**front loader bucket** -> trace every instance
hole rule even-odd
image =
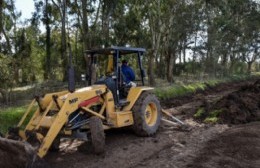
[[[45,96],[41,98],[37,97],[31,102],[27,110],[24,114],[19,123],[14,128],[10,128],[8,133],[4,136],[5,135],[0,134],[0,168],[4,167],[9,168],[25,167],[26,168],[46,168],[50,167],[41,157],[48,152],[40,148],[43,142],[44,138],[50,141],[50,143],[53,142],[48,139],[50,138],[43,137],[45,134],[41,132],[40,126],[45,125],[41,123],[45,123],[46,124],[44,118],[50,109],[58,109],[55,111],[59,111],[57,105],[55,106],[56,99],[60,96],[68,94],[68,90],[63,92],[58,92],[50,94],[46,94]],[[39,107],[34,111],[33,110],[37,102]],[[45,152],[39,152],[40,149]],[[31,120],[27,123],[25,122],[29,120],[27,119]],[[59,130],[55,131],[59,133]],[[30,118],[31,114],[33,116]],[[57,136],[55,134],[54,138]]]
[[[59,103],[57,99],[58,97],[66,95],[69,91],[62,91],[64,92],[59,92],[48,94],[41,98],[37,97],[32,101],[21,119],[17,126],[9,129],[9,132],[6,134],[5,139],[2,138],[3,143],[8,143],[9,140],[11,145],[12,143],[16,144],[21,147],[20,148],[28,149],[32,149],[34,150],[30,150],[29,155],[32,155],[37,154],[35,155],[41,156],[45,155],[47,151],[43,152],[45,154],[39,155],[39,152],[40,146],[44,139],[44,136],[47,134],[43,132],[42,126],[47,128],[51,128],[50,127],[56,117],[58,112],[59,112],[60,108],[58,104]],[[47,116],[47,114],[52,110],[57,113],[52,116]],[[34,112],[33,108],[37,102],[38,107]],[[29,118],[29,123],[25,123],[26,119],[28,119]],[[33,111],[32,117],[30,119],[29,117],[30,115]],[[60,129],[56,131],[58,133]],[[20,140],[18,141],[12,141],[14,140]],[[55,134],[54,138],[57,136]],[[23,141],[24,142],[19,142],[19,141]],[[26,151],[25,149],[25,153],[27,153]]]

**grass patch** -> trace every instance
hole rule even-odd
[[[219,121],[219,115],[224,111],[221,109],[219,110],[215,110],[210,112],[209,114],[204,120],[205,123],[215,123]]]
[[[206,89],[208,85],[213,86],[213,83],[215,84],[215,82],[210,83],[198,83],[200,82],[186,85],[183,84],[179,85],[174,85],[169,87],[161,88],[156,88],[154,92],[159,99],[164,100],[175,97],[182,96],[187,94],[194,93],[198,90],[204,90]]]
[[[220,110],[215,110],[208,113],[208,111],[207,113],[203,107],[201,107],[201,109],[200,107],[194,115],[193,115],[195,118],[203,120],[203,122],[208,123],[215,123],[219,121],[219,115],[224,111]]]
[[[200,107],[194,115],[195,118],[199,118],[203,116],[205,113],[205,109],[201,107],[201,109]]]
[[[232,82],[241,81],[249,79],[253,77],[256,77],[260,75],[260,74],[255,73],[251,75],[246,74],[232,75],[231,75],[225,78],[219,79],[213,79],[202,82],[198,82],[189,84],[174,84],[170,86],[166,87],[157,87],[154,92],[159,99],[162,100],[166,100],[172,98],[186,95],[192,93],[194,93],[199,90],[204,90],[208,87],[213,87],[221,83]]]
[[[216,117],[210,117],[212,118],[207,117],[204,121],[206,123],[217,123],[218,122],[218,118]]]
[[[0,109],[0,132],[4,134],[7,132],[9,127],[11,127],[16,126],[22,117],[23,115],[26,111],[28,106],[24,106],[20,107],[10,107],[6,109]],[[24,124],[28,123],[29,120],[32,115],[32,113],[30,113],[28,117],[26,119],[24,123]],[[37,109],[36,108],[36,107],[33,107],[32,111]]]

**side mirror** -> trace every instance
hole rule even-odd
[[[142,77],[146,77],[146,74],[144,69],[141,69],[141,75]]]

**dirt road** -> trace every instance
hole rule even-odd
[[[72,141],[64,139],[59,153],[49,153],[45,159],[52,167],[57,168],[75,167],[80,168],[86,167],[93,168],[112,168],[116,167],[121,168],[144,167],[223,167],[260,167],[260,124],[259,120],[254,122],[250,120],[245,124],[232,125],[232,123],[224,122],[220,124],[207,124],[198,119],[194,119],[194,114],[199,107],[213,104],[241,89],[241,86],[250,86],[254,81],[236,83],[222,84],[214,88],[210,88],[206,91],[202,91],[195,94],[162,102],[163,107],[168,109],[177,117],[183,120],[191,126],[192,130],[188,132],[180,130],[174,127],[163,124],[157,134],[153,137],[144,138],[135,136],[129,129],[121,129],[106,132],[106,150],[105,154],[99,156],[92,154],[85,148],[88,146],[79,141]],[[251,93],[257,93],[255,99],[257,103],[254,109],[259,114],[260,104],[259,90],[255,90]]]

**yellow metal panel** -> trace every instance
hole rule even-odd
[[[155,88],[150,87],[146,87],[145,86],[141,87],[132,87],[129,92],[127,97],[127,101],[131,102],[130,103],[130,104],[124,107],[123,110],[124,111],[130,111],[137,100],[143,91],[153,90]]]
[[[72,131],[70,130],[63,130],[64,135],[72,135]]]
[[[92,114],[93,115],[97,116],[102,119],[105,120],[105,117],[98,113],[88,108],[82,107],[81,106],[82,109]]]
[[[53,99],[53,95],[57,95],[58,97],[69,93],[68,91],[60,91],[62,92],[57,92],[46,94],[40,101],[41,106],[44,108],[46,108]]]
[[[69,93],[68,91],[60,91],[62,92],[57,92],[46,94],[40,101],[40,103],[43,109],[44,109],[49,106],[50,103],[53,99],[53,95],[57,95],[58,97],[63,96]],[[39,107],[34,113],[32,117],[26,127],[25,130],[33,130],[37,125],[40,121],[41,117],[43,117],[42,112],[41,114]],[[61,106],[60,102],[59,105]]]
[[[114,71],[113,66],[113,55],[109,55],[108,59],[109,57],[108,61],[107,68],[107,73],[112,73]]]
[[[41,127],[50,128],[55,119],[55,116],[46,116],[41,119],[41,124],[39,126]]]
[[[36,136],[40,143],[41,142],[42,142],[44,138],[44,136],[42,134],[38,133],[36,133]]]
[[[32,117],[26,127],[25,130],[33,130],[37,124],[40,120],[41,118],[40,113],[40,109],[38,108],[34,113]]]
[[[116,120],[116,116],[115,112],[116,110],[113,96],[111,92],[112,91],[108,91],[105,96],[105,102],[104,102],[106,105],[106,116],[108,123],[113,125],[117,125]]]
[[[121,127],[128,126],[133,124],[133,116],[131,111],[124,111],[120,112],[116,112],[116,119],[117,123],[116,127]]]
[[[43,119],[47,114],[52,107],[54,103],[54,101],[51,101],[47,108],[45,110],[43,114],[42,115],[40,120],[36,126],[35,130],[36,129],[40,129],[39,128],[42,124],[44,121]]]
[[[20,130],[19,129],[19,133],[18,133],[20,137],[24,140],[26,140],[27,139],[24,131]]]
[[[37,126],[40,121],[42,117],[42,116],[39,115],[35,117],[32,121],[31,123],[30,121],[30,126],[28,123],[29,127],[27,128],[25,129],[27,130],[33,130],[28,128]]]
[[[20,127],[23,123],[26,118],[31,110],[35,102],[35,99],[32,100],[34,101],[32,101],[27,109],[27,110],[18,124],[17,127]]]

